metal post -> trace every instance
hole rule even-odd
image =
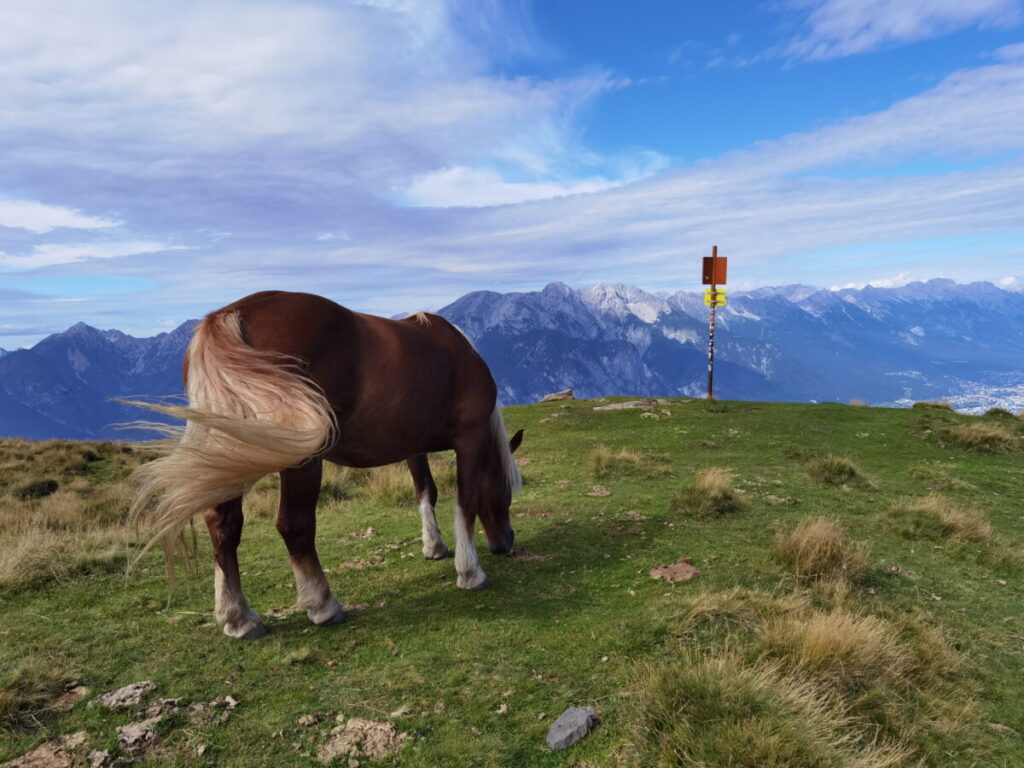
[[[707,388],[707,399],[713,399],[713,376],[714,354],[714,341],[717,299],[717,285],[712,281],[711,288],[711,296],[709,330],[708,365]],[[717,253],[717,244],[712,248],[712,275],[716,275]]]

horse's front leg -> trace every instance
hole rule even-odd
[[[307,612],[310,621],[321,626],[336,624],[345,621],[345,614],[340,604],[331,592],[315,548],[316,510],[322,475],[322,460],[313,458],[299,466],[281,471],[280,505],[277,520],[277,528],[287,547],[296,582],[298,606]]]
[[[436,521],[435,510],[437,499],[437,489],[430,468],[427,454],[419,454],[407,460],[407,465],[414,481],[421,519],[423,556],[427,559],[442,559],[450,556],[449,548],[442,538]]]
[[[250,609],[241,587],[237,556],[243,523],[242,499],[239,497],[206,510],[204,516],[211,537],[215,562],[215,616],[225,635],[234,638],[258,638],[268,634],[260,616]]]

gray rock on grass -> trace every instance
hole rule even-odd
[[[548,402],[557,401],[574,400],[576,399],[572,389],[569,389],[546,395],[538,402]]]
[[[115,710],[137,705],[150,693],[156,689],[156,684],[151,681],[140,681],[101,695],[93,700],[92,704],[99,705]]]
[[[568,707],[551,726],[547,735],[547,744],[553,750],[559,750],[566,749],[579,741],[598,725],[599,721],[592,707],[579,708],[575,707]]]

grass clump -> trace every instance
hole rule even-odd
[[[810,608],[810,601],[800,593],[773,594],[765,591],[740,587],[734,587],[724,592],[705,592],[697,595],[691,601],[686,621],[689,626],[707,626],[731,630],[754,630],[769,620],[779,616],[802,613]]]
[[[774,542],[774,555],[793,570],[798,579],[807,582],[829,579],[846,579],[855,582],[862,577],[866,569],[866,552],[863,545],[849,541],[845,528],[840,521],[824,517],[803,520],[791,533],[777,535]]]
[[[668,768],[688,766],[732,766],[746,768],[883,768],[902,764],[908,754],[902,749],[861,741],[839,700],[813,681],[783,674],[777,666],[763,662],[747,664],[731,654],[722,654],[703,658],[693,657],[647,669],[639,682],[638,708],[646,750],[656,756],[656,764]]]
[[[952,412],[953,410],[951,404],[945,401],[933,402],[923,401],[914,402],[911,408],[921,410],[942,410]]]
[[[971,490],[975,486],[963,480],[940,468],[930,467],[918,467],[907,470],[907,475],[923,482],[930,488],[936,490]]]
[[[616,452],[602,444],[597,446],[592,452],[590,458],[591,467],[595,477],[603,478],[621,471],[627,472],[636,471],[644,466],[644,457],[637,451],[623,448]]]
[[[999,407],[994,407],[987,410],[984,415],[986,417],[1003,418],[1012,419],[1016,418],[1013,413],[1006,409]]]
[[[54,659],[29,658],[0,673],[0,733],[39,727],[50,711],[52,702],[63,693],[66,684],[73,679],[66,662]]]
[[[681,489],[671,501],[670,511],[684,513],[704,520],[716,518],[739,511],[747,506],[747,502],[742,493],[733,487],[732,472],[726,468],[713,467],[698,472],[694,483]]]
[[[762,632],[762,642],[767,653],[812,674],[846,686],[863,687],[867,685],[894,681],[909,672],[912,657],[901,642],[895,629],[885,621],[874,616],[860,616],[841,610],[827,613],[817,611],[808,617],[790,617],[768,622]]]
[[[838,456],[830,455],[812,460],[807,465],[807,472],[814,481],[822,484],[835,486],[864,485],[868,482],[857,464],[850,459]]]
[[[945,427],[938,436],[941,443],[945,446],[958,448],[969,451],[992,453],[1003,453],[1013,451],[1019,444],[1019,439],[1003,426],[994,423],[976,422],[968,424],[961,424]]]
[[[958,541],[975,542],[989,541],[992,536],[991,525],[982,511],[976,508],[961,506],[947,498],[935,493],[927,496],[902,500],[893,505],[886,514],[889,520],[901,526],[904,534],[912,537],[937,538],[950,538]]]

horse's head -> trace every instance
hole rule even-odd
[[[513,493],[521,487],[521,476],[512,455],[522,442],[523,430],[519,429],[509,441],[507,451],[498,451],[503,454],[502,461],[496,463],[502,468],[499,476],[489,483],[490,489],[479,508],[479,516],[487,538],[490,550],[494,554],[506,554],[512,551],[515,535],[509,519],[509,510]]]

